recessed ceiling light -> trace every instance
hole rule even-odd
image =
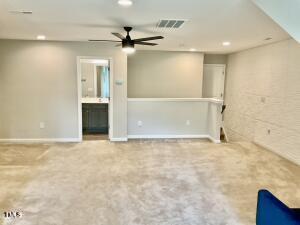
[[[195,52],[197,50],[195,48],[191,48],[190,50],[191,52]]]
[[[132,5],[134,3],[130,0],[119,0],[118,3],[120,5],[127,7]]]
[[[38,35],[37,38],[37,40],[45,40],[46,38],[46,36],[44,35]]]
[[[221,44],[224,46],[230,46],[232,44],[228,41],[226,41]]]

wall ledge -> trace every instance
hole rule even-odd
[[[128,98],[127,101],[130,102],[210,102],[214,103],[223,104],[223,100],[221,100],[213,98]]]

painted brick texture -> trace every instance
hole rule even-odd
[[[300,44],[293,40],[289,39],[284,41],[231,54],[228,59],[225,99],[227,106],[225,117],[225,127],[231,141],[247,140],[252,141],[269,149],[295,162],[300,165]]]

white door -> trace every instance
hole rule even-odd
[[[203,81],[203,97],[206,98],[213,98],[222,99],[223,101],[224,94],[225,74],[225,70],[226,66],[222,64],[204,64]]]

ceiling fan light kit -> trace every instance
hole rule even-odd
[[[127,7],[131,6],[133,3],[131,0],[119,0],[118,3],[120,5]]]
[[[132,29],[132,27],[124,27],[124,29],[127,33],[126,37],[119,33],[111,33],[115,36],[120,39],[121,39],[120,41],[110,40],[90,40],[88,41],[105,42],[120,42],[122,47],[122,49],[125,53],[130,54],[134,53],[135,51],[135,45],[141,45],[150,46],[154,46],[158,44],[154,43],[150,43],[146,41],[163,39],[165,37],[160,36],[148,37],[147,38],[131,39],[130,34],[129,34]],[[117,46],[119,46],[118,44]]]
[[[136,49],[135,51],[135,48],[131,47],[123,47],[122,50],[124,52],[127,54],[131,54],[135,53]]]

